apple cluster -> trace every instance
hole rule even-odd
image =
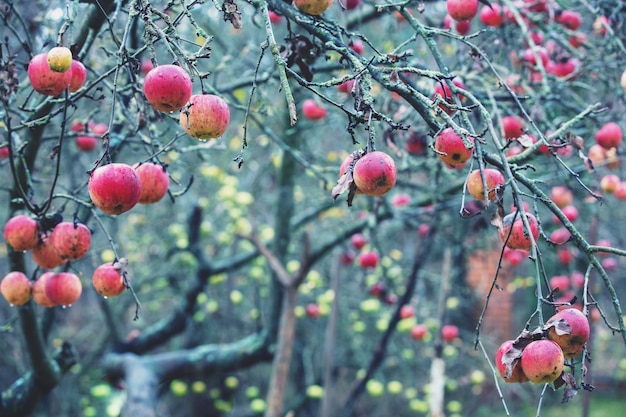
[[[525,330],[514,340],[508,340],[502,343],[496,352],[495,359],[496,367],[501,377],[508,383],[525,382],[529,381],[536,384],[551,383],[562,377],[565,359],[573,358],[582,354],[589,337],[590,331],[589,320],[578,308],[567,308],[557,312],[544,325],[531,332]]]
[[[71,51],[65,47],[54,47],[47,52],[36,55],[30,60],[27,71],[29,80],[34,90],[41,94],[54,97],[58,96],[67,89],[72,93],[78,91],[84,84],[86,80],[87,74],[85,66],[79,61],[73,59]]]

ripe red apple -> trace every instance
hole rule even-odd
[[[524,127],[520,118],[516,116],[509,115],[502,118],[501,122],[505,139],[510,140],[519,138],[525,131]]]
[[[558,288],[559,293],[560,292],[564,292],[568,290],[570,286],[570,277],[566,275],[556,275],[552,277],[551,277],[549,281],[550,287],[551,290],[555,290]]]
[[[618,267],[618,262],[616,258],[614,257],[607,257],[603,259],[602,258],[601,264],[604,269],[608,272],[616,271]]]
[[[448,114],[452,114],[455,110],[446,104],[454,105],[455,101],[450,88],[444,80],[440,80],[435,84],[434,93],[432,99],[433,101],[436,100],[437,96],[443,101],[438,104],[440,109],[444,111]],[[465,85],[459,76],[452,79],[453,85],[461,89],[465,89]],[[457,97],[461,102],[464,100],[464,96],[460,93],[457,93]]]
[[[273,24],[277,24],[281,22],[282,18],[282,16],[271,10],[268,12],[270,21]]]
[[[387,290],[386,286],[383,281],[379,281],[370,286],[369,291],[369,292],[372,297],[381,297],[386,295],[387,294]]]
[[[412,131],[409,136],[405,143],[405,148],[409,154],[414,155],[419,155],[424,153],[427,149],[427,139],[426,135],[422,134]]]
[[[141,61],[141,72],[144,76],[148,74],[153,68],[154,70],[154,64],[151,59],[145,59]]]
[[[189,101],[190,105],[188,110],[181,111],[180,116],[180,124],[187,133],[191,136],[201,140],[214,139],[222,136],[226,131],[230,121],[230,111],[228,105],[225,100],[218,96],[209,94],[192,95]]]
[[[504,249],[503,255],[503,259],[511,266],[515,267],[521,264],[524,260],[528,258],[528,251],[524,250],[520,250],[512,249],[507,246]]]
[[[459,330],[457,326],[453,325],[444,325],[441,329],[441,334],[443,341],[447,342],[451,342],[459,336]]]
[[[417,323],[419,324],[416,324],[411,328],[410,333],[411,337],[415,340],[424,340],[424,339],[428,333],[428,329],[426,325]]]
[[[590,326],[587,318],[581,311],[576,308],[568,308],[560,311],[553,315],[546,323],[545,327],[549,329],[548,334],[549,339],[557,343],[561,348],[565,358],[569,358],[577,356],[583,352],[584,346],[588,341],[590,333]]]
[[[11,271],[0,282],[0,292],[10,305],[15,306],[23,305],[31,298],[32,284],[25,274],[19,271]]]
[[[345,0],[343,1],[342,2],[343,7],[344,6],[346,10],[353,10],[360,6],[361,4],[361,0]]]
[[[626,200],[626,181],[620,181],[613,193],[616,199],[621,200]]]
[[[605,174],[601,179],[600,183],[600,187],[605,193],[612,194],[617,188],[620,182],[621,182],[620,177],[614,174]]]
[[[622,142],[623,136],[621,127],[617,123],[609,122],[605,124],[596,132],[595,137],[596,143],[603,147],[605,149],[609,149],[620,146]]]
[[[470,32],[471,28],[471,20],[461,21],[454,20],[449,14],[444,17],[443,26],[446,29],[450,29],[454,24],[454,28],[459,35],[465,36]]]
[[[56,305],[47,297],[45,290],[47,280],[51,277],[54,276],[55,272],[45,272],[36,280],[32,287],[32,297],[35,302],[40,305],[44,307],[53,307]]]
[[[564,215],[570,222],[574,222],[578,217],[579,213],[577,208],[573,205],[569,205],[562,208],[561,209],[561,210]],[[554,214],[553,213],[552,219],[555,224],[561,224],[561,222],[559,218]]]
[[[71,66],[70,70],[72,75],[71,76],[71,80],[69,86],[69,92],[73,93],[79,90],[84,84],[86,80],[87,74],[86,68],[81,62],[77,60],[73,60]]]
[[[57,267],[67,262],[67,259],[63,259],[57,254],[56,250],[50,242],[49,236],[43,235],[40,242],[33,248],[31,254],[34,262],[39,266],[46,269],[52,269]]]
[[[372,196],[382,196],[392,189],[396,182],[397,174],[397,170],[394,160],[386,153],[378,151],[368,153],[360,158],[354,165],[353,176],[354,182],[358,190],[367,195]]]
[[[27,71],[29,80],[34,90],[41,94],[55,97],[61,94],[71,83],[72,71],[60,72],[51,71],[47,61],[47,53],[34,55],[30,62]]]
[[[448,13],[452,18],[458,21],[467,21],[472,19],[478,12],[478,0],[446,0],[446,4]]]
[[[399,194],[397,194],[393,196],[391,200],[391,204],[395,207],[400,207],[408,205],[411,203],[411,199],[410,195],[403,193]]]
[[[126,288],[123,277],[119,269],[114,267],[112,263],[106,263],[97,267],[94,271],[92,278],[92,284],[95,290],[101,295],[105,297],[112,297],[120,295]]]
[[[499,231],[499,235],[502,241],[507,243],[505,245],[512,249],[517,249],[530,250],[532,246],[530,236],[525,231],[522,219],[523,212],[516,213],[511,213],[505,216],[502,221],[502,227]],[[529,213],[525,213],[533,239],[536,242],[539,236],[538,221],[537,223],[536,217]]]
[[[327,109],[317,103],[314,99],[305,99],[302,104],[302,112],[305,118],[312,120],[320,120],[325,118],[327,114]]]
[[[129,165],[121,163],[113,163],[97,167],[91,174],[88,185],[88,190],[94,205],[107,214],[117,215],[126,212],[136,205],[141,195],[141,183],[138,176],[133,168]]]
[[[468,176],[467,181],[467,189],[474,199],[481,201],[485,199],[485,190],[483,184],[483,177],[487,187],[487,196],[488,200],[493,200],[496,195],[495,189],[496,187],[505,183],[505,179],[503,175],[499,170],[491,168],[485,168],[482,172],[482,176],[480,169],[473,170]]]
[[[363,268],[367,269],[371,269],[375,268],[378,264],[379,260],[379,256],[377,252],[373,251],[362,252],[359,256],[358,261],[359,259],[359,265]]]
[[[530,381],[537,384],[549,383],[554,381],[563,373],[564,359],[563,352],[558,344],[551,340],[541,339],[532,342],[525,347],[521,356],[521,367],[523,372]]]
[[[563,208],[573,203],[573,194],[571,190],[564,186],[555,186],[552,187],[549,195],[551,200],[560,208]]]
[[[491,7],[486,5],[481,8],[479,16],[480,20],[484,25],[492,27],[500,27],[504,22],[504,17],[500,5],[496,3],[491,3]]]
[[[367,239],[363,234],[359,233],[356,233],[351,236],[351,243],[354,248],[358,250],[359,249],[363,248],[366,244],[367,243]]]
[[[49,300],[56,305],[66,306],[70,306],[76,302],[82,293],[82,285],[80,280],[76,274],[68,272],[58,272],[47,278],[45,282],[45,292]]]
[[[564,265],[568,265],[571,264],[574,259],[575,256],[572,250],[568,249],[570,248],[562,247],[564,248],[559,248],[557,252],[557,257],[560,263]]]
[[[350,40],[349,47],[359,55],[362,55],[364,51],[364,46],[363,42],[359,39],[355,39],[351,41]]]
[[[192,92],[192,82],[188,73],[178,65],[169,64],[155,67],[145,76],[143,89],[147,100],[156,110],[164,112],[173,112],[181,109],[189,102]]]
[[[50,236],[50,243],[54,248],[57,253],[62,259],[75,260],[82,258],[86,254],[90,247],[91,241],[91,232],[89,228],[82,223],[66,222],[61,222],[55,226]]]
[[[103,123],[96,123],[94,124],[89,126],[91,131],[94,135],[101,136],[108,132],[108,128],[107,124]]]
[[[418,228],[417,233],[419,238],[423,239],[427,237],[430,232],[430,226],[427,224],[423,223],[418,226]]]
[[[561,227],[557,229],[556,229],[550,234],[549,239],[556,244],[559,245],[566,244],[564,243],[568,242],[571,237],[571,233],[565,227]]]
[[[99,142],[99,139],[93,136],[84,135],[80,135],[76,137],[76,144],[78,148],[82,151],[89,152],[96,148]]]
[[[9,156],[9,150],[8,146],[4,146],[0,147],[0,160],[3,160],[8,158]]]
[[[141,194],[138,202],[141,204],[152,204],[161,200],[167,193],[169,186],[169,176],[168,174],[162,165],[148,162],[140,165],[136,164],[133,166],[141,183]]]
[[[29,216],[23,215],[16,215],[8,220],[4,228],[4,236],[6,243],[16,251],[25,251],[33,249],[39,242],[39,230],[37,222]]]
[[[456,169],[462,168],[473,155],[473,146],[468,148],[461,137],[451,128],[446,128],[436,137],[434,147],[440,160],[449,167]],[[468,141],[473,144],[474,138],[468,137]]]
[[[54,47],[49,50],[46,56],[46,60],[49,67],[52,71],[60,73],[64,73],[71,68],[72,60],[72,54],[69,48],[60,46],[61,47]]]
[[[343,265],[351,265],[354,263],[355,255],[352,251],[345,251],[347,252],[343,252],[340,256],[340,263]]]
[[[413,307],[409,305],[403,305],[400,310],[400,318],[403,319],[409,318],[414,316],[415,315],[415,311]]]
[[[313,318],[319,318],[321,314],[321,311],[319,305],[314,303],[310,303],[306,305],[305,311],[308,317]]]
[[[351,79],[345,81],[337,86],[338,91],[348,94],[352,92],[354,86],[355,80]]]
[[[514,340],[507,340],[501,344],[496,353],[495,358],[495,364],[499,374],[507,383],[518,383],[527,382],[528,379],[522,370],[520,360],[516,359],[511,362],[510,374],[507,378],[507,367],[503,360],[505,354],[511,350]]]
[[[577,12],[570,10],[566,9],[558,13],[556,17],[556,21],[560,24],[567,28],[571,30],[578,30],[582,23],[582,19],[581,15]]]
[[[532,67],[537,66],[537,60],[536,55],[540,60],[544,68],[548,64],[550,56],[548,51],[545,47],[541,46],[537,46],[533,48],[528,48],[522,52],[522,58],[526,63]]]
[[[320,15],[330,7],[332,3],[332,0],[294,0],[294,4],[298,9],[304,13],[312,15]]]

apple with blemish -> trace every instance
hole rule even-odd
[[[71,306],[78,300],[82,292],[82,285],[80,280],[76,274],[69,272],[57,272],[45,280],[45,292],[49,300],[56,305],[65,306]]]
[[[397,169],[394,160],[386,153],[379,151],[374,151],[368,153],[360,158],[354,163],[353,176],[354,182],[358,190],[364,194],[371,196],[381,196],[385,194],[393,188],[396,182],[397,176]]]
[[[54,97],[59,96],[71,83],[72,71],[56,72],[50,69],[47,60],[47,53],[36,55],[30,60],[27,71],[29,80],[34,90],[41,94]]]
[[[50,236],[50,243],[54,248],[57,253],[62,259],[75,260],[82,258],[86,254],[90,247],[91,241],[91,231],[87,226],[81,223],[69,222],[61,222],[55,226]]]
[[[510,351],[513,346],[513,340],[507,340],[501,344],[496,353],[495,358],[495,362],[498,372],[505,382],[510,383],[521,383],[529,381],[522,369],[519,358],[511,361],[510,374],[507,376],[507,367],[503,360],[506,354]]]
[[[486,168],[481,171],[480,169],[473,170],[468,176],[467,181],[467,190],[473,198],[480,201],[484,200],[486,195],[488,200],[493,200],[496,195],[496,187],[504,185],[505,181],[504,175],[499,170],[491,168]],[[486,186],[487,190],[485,190],[484,183]]]
[[[32,258],[35,263],[42,268],[47,269],[52,269],[62,265],[67,262],[67,259],[62,258],[57,252],[55,248],[51,243],[48,235],[43,235],[39,243],[31,251]]]
[[[434,148],[440,160],[449,167],[456,169],[462,168],[473,155],[473,146],[474,138],[470,137],[467,138],[467,146],[463,139],[451,128],[447,128],[438,134],[435,140]]]
[[[521,367],[524,374],[531,382],[538,384],[549,383],[554,381],[562,374],[564,365],[564,355],[560,346],[555,341],[544,339],[530,342],[524,349],[521,356]]]
[[[72,63],[72,54],[69,48],[65,47],[52,47],[48,52],[46,56],[46,60],[49,67],[52,71],[59,73],[64,73],[68,71],[71,67]]]
[[[88,185],[88,190],[94,205],[107,214],[116,215],[122,214],[135,206],[138,202],[141,196],[141,182],[136,172],[132,166],[122,163],[111,163],[96,168],[91,174]]]
[[[224,99],[216,95],[208,94],[191,95],[188,108],[184,109],[180,112],[180,124],[188,135],[200,140],[215,139],[221,137],[227,130],[230,120],[230,110],[228,105]]]
[[[54,272],[45,272],[35,281],[32,287],[32,297],[35,302],[40,305],[44,307],[53,307],[56,305],[48,297],[45,290],[47,280],[55,274]]]
[[[531,235],[533,239],[536,242],[539,236],[539,232],[538,223],[535,216],[529,213],[520,212],[518,213],[511,213],[505,216],[502,220],[502,226],[499,230],[500,239],[511,249],[517,249],[530,250],[532,246]],[[525,229],[522,217],[525,214],[530,230],[528,233]]]
[[[590,332],[590,326],[587,318],[581,311],[576,308],[567,308],[556,313],[547,321],[545,326],[548,330],[548,335],[549,339],[557,343],[562,351],[565,358],[571,358],[581,354],[589,338]]]

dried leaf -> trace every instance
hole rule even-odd
[[[592,160],[587,156],[586,156],[582,150],[579,150],[578,154],[581,159],[582,159],[585,166],[588,172],[591,173],[595,171],[595,169]]]
[[[564,372],[554,383],[555,388],[558,389],[561,385],[565,385],[565,387],[561,403],[566,403],[577,394],[578,390],[578,385],[577,387],[576,381],[573,375],[569,373]]]
[[[569,141],[576,149],[580,150],[584,149],[584,140],[581,136],[575,135],[569,135]]]
[[[517,138],[517,140],[523,147],[527,148],[533,145],[533,141],[532,137],[527,134],[524,134]]]
[[[351,186],[353,183],[352,170],[348,169],[338,180],[336,186],[333,187],[331,196],[332,194],[333,201],[336,201],[337,197],[346,191],[349,191]]]
[[[544,325],[544,330],[549,332],[550,328],[554,328],[556,334],[560,336],[563,335],[571,334],[572,330],[571,325],[567,321],[563,319],[551,321]]]

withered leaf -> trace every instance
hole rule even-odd
[[[582,150],[579,150],[578,154],[581,159],[582,159],[585,166],[588,172],[590,173],[594,172],[595,169],[592,160],[587,156],[586,156]]]
[[[577,385],[574,377],[572,374],[563,372],[559,378],[554,382],[555,389],[557,389],[562,385],[566,385],[564,390],[563,395],[561,402],[566,403],[577,394],[578,390],[578,386]]]
[[[532,137],[527,134],[524,134],[517,138],[517,141],[525,148],[527,148],[533,145],[533,141]]]
[[[571,334],[572,330],[570,325],[567,321],[563,319],[558,320],[550,321],[544,325],[544,330],[547,331],[551,328],[555,328],[554,329],[557,335],[562,335]]]
[[[349,191],[351,186],[353,183],[352,170],[348,169],[339,179],[335,185],[332,190],[332,194],[333,201],[336,201],[337,197],[346,191]]]

